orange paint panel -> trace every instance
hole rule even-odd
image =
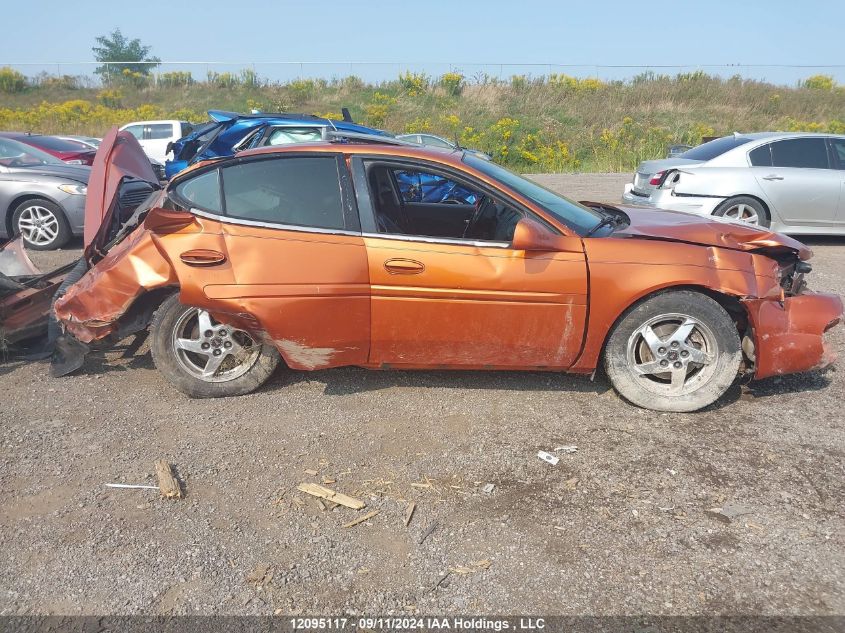
[[[372,343],[369,365],[374,366],[386,365],[433,366],[568,367],[577,355],[583,338],[586,310],[586,266],[581,252],[531,253],[505,248],[406,241],[384,238],[366,238],[372,285]],[[385,269],[384,262],[396,259],[405,259],[420,262],[425,270],[399,274]]]

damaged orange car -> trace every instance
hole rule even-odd
[[[161,189],[133,136],[112,131],[101,144],[89,184],[84,257],[62,289],[54,309],[64,331],[56,346],[55,373],[67,373],[81,366],[86,352],[148,328],[154,364],[176,388],[193,397],[231,396],[251,392],[267,380],[280,362],[295,371],[354,365],[375,369],[462,369],[543,370],[593,374],[602,363],[616,391],[633,404],[661,411],[694,411],[716,401],[742,373],[759,378],[823,367],[833,361],[823,335],[841,320],[843,305],[839,296],[806,291],[809,249],[788,237],[743,224],[692,215],[572,201],[470,153],[426,149],[382,138],[335,137],[319,143],[259,149],[196,165]],[[139,204],[124,201],[144,189],[147,198]]]

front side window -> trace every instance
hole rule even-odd
[[[368,162],[366,166],[368,182],[378,233],[459,240],[511,242],[516,224],[523,214],[512,205],[487,194],[467,182],[459,181],[436,170],[395,165],[381,162]]]
[[[147,126],[146,133],[146,138],[151,140],[168,139],[172,137],[173,129],[172,124],[151,124]]]
[[[333,156],[305,157],[299,156],[250,161],[222,168],[222,176],[225,214],[229,217],[269,223],[333,229],[345,229],[337,159]]]
[[[829,165],[827,150],[824,138],[795,138],[772,143],[772,166],[777,167],[807,168],[828,169]]]

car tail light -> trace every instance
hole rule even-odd
[[[666,171],[662,170],[663,171],[659,171],[652,175],[652,177],[649,182],[649,184],[655,186],[659,186],[663,181]]]

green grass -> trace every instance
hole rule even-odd
[[[721,79],[698,72],[671,77],[645,74],[623,83],[555,76],[534,79],[518,76],[505,81],[484,77],[470,83],[453,75],[436,79],[408,73],[393,81],[370,85],[353,76],[338,80],[299,80],[283,84],[270,84],[246,75],[217,76],[184,85],[184,76],[178,78],[180,86],[163,75],[158,85],[144,77],[129,77],[107,89],[81,86],[74,78],[41,77],[38,82],[24,81],[0,70],[0,128],[102,136],[110,126],[142,118],[188,118],[201,122],[207,109],[282,111],[299,111],[339,117],[341,108],[348,107],[357,121],[397,132],[429,131],[486,151],[498,161],[520,171],[631,171],[640,160],[665,156],[667,146],[674,143],[698,144],[703,136],[766,130],[845,132],[845,88],[823,78],[810,78],[804,86],[792,88],[739,78]]]

